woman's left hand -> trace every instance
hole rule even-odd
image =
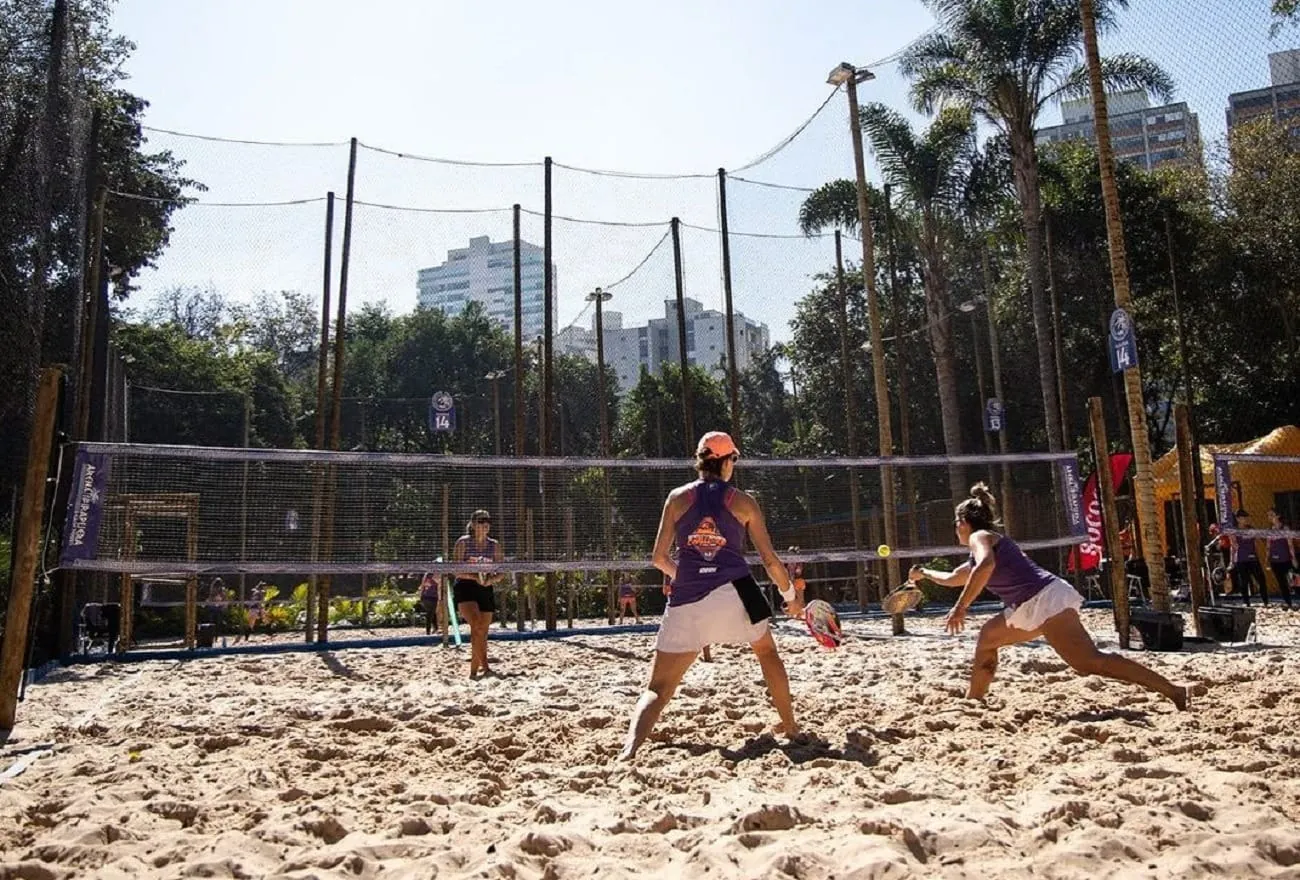
[[[947,616],[945,624],[945,628],[948,633],[954,635],[963,631],[966,617],[968,609],[958,604],[953,607]]]

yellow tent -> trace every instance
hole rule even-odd
[[[1258,464],[1234,463],[1230,474],[1235,488],[1239,487],[1241,494],[1232,501],[1251,512],[1254,528],[1268,528],[1264,513],[1276,503],[1275,496],[1280,493],[1300,492],[1300,462],[1293,464]],[[1231,444],[1205,444],[1200,447],[1200,462],[1206,500],[1215,500],[1213,457],[1215,453],[1237,453],[1267,455],[1300,455],[1300,427],[1288,425],[1278,428],[1264,436],[1248,442]],[[1160,458],[1153,466],[1158,518],[1167,556],[1171,550],[1181,556],[1181,547],[1169,548],[1169,539],[1175,531],[1166,527],[1166,518],[1179,510],[1172,503],[1181,495],[1176,448]]]

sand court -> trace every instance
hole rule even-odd
[[[467,648],[411,647],[80,666],[59,670],[29,689],[16,729],[0,753],[0,878],[129,877],[748,877],[847,878],[892,877],[1297,876],[1300,870],[1300,616],[1270,609],[1259,616],[1264,645],[1142,657],[1165,675],[1194,685],[1193,712],[1180,714],[1165,700],[1119,683],[1078,677],[1041,643],[1007,650],[986,706],[962,700],[974,636],[942,637],[940,617],[910,620],[911,637],[887,639],[887,621],[848,621],[845,647],[831,654],[788,622],[777,629],[805,736],[790,742],[768,734],[775,721],[756,661],[740,649],[716,648],[713,664],[696,663],[633,766],[613,762],[644,679],[652,634],[492,643],[495,678],[466,680]],[[1086,621],[1105,649],[1114,649],[1108,612],[1086,612]]]

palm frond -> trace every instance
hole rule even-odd
[[[1103,84],[1108,93],[1139,90],[1149,93],[1164,101],[1172,99],[1174,92],[1173,78],[1157,63],[1143,56],[1131,53],[1105,57],[1100,60]],[[1064,79],[1059,86],[1042,99],[1042,104],[1056,98],[1084,97],[1090,94],[1090,81],[1086,64],[1073,69]]]
[[[842,179],[824,184],[809,195],[800,207],[799,216],[800,230],[806,235],[812,235],[827,229],[840,228],[854,233],[859,227],[859,220],[856,185],[854,181]]]

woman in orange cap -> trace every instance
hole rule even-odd
[[[654,549],[654,565],[672,581],[669,602],[660,626],[648,684],[635,708],[620,758],[631,759],[642,744],[695,659],[708,644],[749,644],[757,657],[780,721],[780,730],[790,736],[799,731],[793,714],[788,678],[769,628],[772,611],[752,575],[743,551],[747,532],[773,582],[778,585],[790,616],[802,614],[801,584],[796,583],[775,553],[760,508],[752,497],[729,484],[740,453],[729,434],[709,431],[698,443],[695,466],[700,478],[673,490],[666,499]],[[670,552],[675,541],[679,551],[675,560]]]

